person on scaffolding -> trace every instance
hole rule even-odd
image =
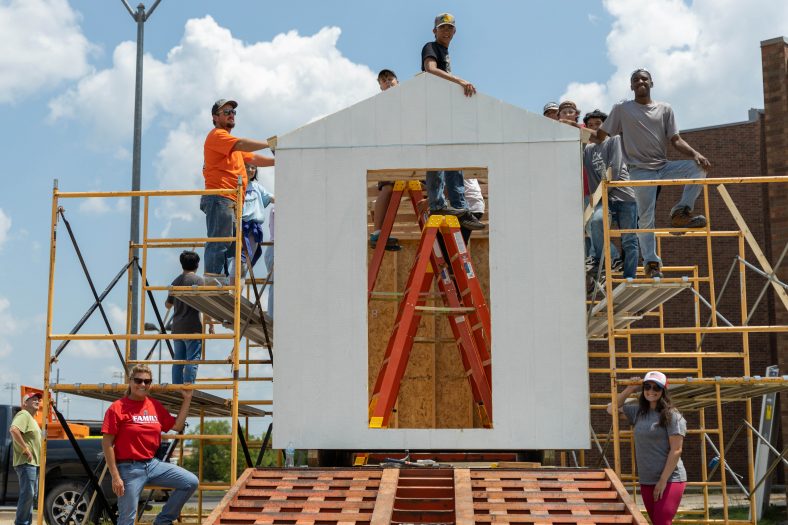
[[[245,167],[248,179],[242,213],[243,232],[242,237],[244,244],[241,254],[242,265],[241,270],[241,279],[247,275],[249,267],[256,264],[263,252],[262,245],[264,241],[264,232],[263,228],[268,212],[267,208],[275,201],[274,197],[257,179],[258,171],[257,166],[247,163]],[[233,247],[229,256],[230,282],[232,282],[235,274],[234,259],[231,254],[235,252]],[[250,262],[247,257],[247,252],[252,257]]]
[[[208,133],[204,145],[204,158],[203,173],[205,181],[205,189],[235,189],[239,176],[242,180],[244,195],[248,182],[245,164],[262,167],[275,165],[274,158],[252,153],[269,147],[268,142],[244,138],[238,138],[230,134],[235,125],[237,102],[233,100],[220,99],[214,103],[211,110],[214,128]],[[233,237],[235,195],[202,195],[199,208],[206,214],[207,237]],[[229,284],[224,272],[231,243],[223,242],[208,242],[205,247],[204,260],[204,274],[208,282],[212,280],[220,285]]]
[[[666,376],[658,371],[650,371],[644,377],[641,385],[636,384],[628,385],[617,397],[618,410],[624,414],[633,428],[633,436],[635,444],[635,456],[641,491],[641,496],[653,525],[667,525],[671,524],[680,504],[687,480],[686,470],[681,459],[683,440],[686,435],[686,420],[672,405],[667,389],[668,383]],[[629,396],[640,390],[637,402],[626,402]],[[607,412],[612,415],[612,404],[608,404]],[[633,381],[640,381],[636,376]]]
[[[172,368],[172,384],[193,384],[196,380],[198,364],[201,357],[203,325],[200,312],[172,295],[168,295],[165,304],[167,309],[173,308],[172,326],[171,333],[176,334],[196,334],[195,339],[173,339],[174,359],[181,361],[191,361],[187,364],[174,364]],[[183,272],[176,277],[170,286],[202,286],[204,282],[203,278],[196,274],[200,260],[199,255],[192,251],[183,251],[179,258]],[[212,334],[214,329],[211,323],[209,330]]]
[[[161,443],[161,434],[170,430],[183,431],[193,393],[191,389],[182,390],[183,401],[177,416],[173,417],[159,401],[148,396],[152,378],[152,371],[147,365],[137,364],[129,372],[128,388],[124,397],[113,402],[105,413],[102,429],[102,447],[107,467],[112,479],[112,490],[118,498],[118,516],[117,525],[134,525],[141,492],[145,485],[154,485],[172,489],[165,505],[153,521],[154,525],[171,525],[179,516],[182,508],[198,487],[198,478],[192,473],[177,465],[159,460],[156,455]]]
[[[592,132],[592,140],[599,143],[608,135],[622,135],[622,145],[631,180],[688,179],[705,178],[711,164],[704,156],[692,148],[679,134],[672,107],[668,103],[651,100],[651,90],[654,86],[650,72],[642,68],[634,71],[630,78],[630,89],[634,92],[635,98],[614,105],[608,117],[599,130]],[[671,226],[675,228],[704,228],[708,222],[703,215],[692,215],[694,203],[703,189],[701,185],[685,185],[680,201],[670,210]],[[638,208],[640,229],[655,229],[655,210],[658,185],[635,187]],[[647,278],[662,278],[661,260],[656,253],[656,241],[654,232],[637,234]],[[692,160],[667,160],[667,147],[669,142],[680,153],[690,156]]]
[[[611,167],[612,181],[629,181],[629,176],[627,167],[622,158],[621,137],[617,136],[606,137],[600,144],[590,143],[584,148],[583,163],[587,177],[590,194],[594,193],[601,182],[605,178],[607,169]],[[611,225],[615,224],[622,229],[637,229],[637,204],[633,187],[615,187],[608,190],[608,207]],[[604,249],[602,202],[595,207],[589,223],[589,232],[592,239],[591,246],[593,250],[591,268],[588,274],[595,280],[605,257],[613,257],[611,263],[617,255],[611,241],[609,250]],[[623,278],[635,278],[639,258],[638,239],[636,233],[625,233],[620,236],[623,255]],[[598,130],[607,118],[607,114],[596,109],[585,115],[583,121],[588,129]]]

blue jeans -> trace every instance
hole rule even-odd
[[[201,346],[202,342],[200,339],[194,340],[187,340],[179,339],[174,341],[174,356],[175,360],[181,360],[198,361],[201,357]],[[198,367],[197,363],[185,365],[175,364],[172,368],[172,384],[195,383]]]
[[[119,463],[117,467],[124,484],[124,495],[118,498],[118,525],[133,525],[134,523],[141,492],[146,484],[172,488],[168,500],[161,511],[154,520],[154,525],[170,525],[177,519],[183,506],[197,489],[199,483],[197,477],[192,473],[176,465],[159,461],[155,458],[147,461],[137,461],[130,463]]]
[[[693,160],[668,161],[660,170],[650,170],[629,166],[630,180],[694,179],[706,178],[706,174]],[[634,188],[639,212],[639,228],[650,229],[655,228],[655,209],[658,186],[639,186]],[[649,262],[656,262],[661,265],[661,260],[656,253],[656,242],[654,233],[643,233],[638,235],[641,252],[645,264]],[[702,185],[688,185],[684,187],[681,199],[671,210],[671,214],[681,207],[693,208],[695,201],[702,191]]]
[[[32,521],[32,511],[34,503],[37,499],[38,495],[38,467],[30,464],[22,464],[14,467],[19,480],[19,495],[17,505],[15,521],[15,525],[30,525]]]
[[[206,214],[207,237],[231,237],[233,233],[234,211],[235,201],[218,195],[202,195],[199,208]],[[204,259],[204,272],[218,274],[223,273],[225,262],[231,243],[221,242],[211,242],[205,244]]]
[[[467,209],[468,207],[465,197],[464,179],[461,171],[428,171],[426,174],[426,185],[430,210],[435,210],[440,209],[446,206],[446,199],[444,195],[445,188],[451,206],[458,209]]]
[[[610,214],[610,226],[616,225],[620,229],[636,229],[638,223],[637,202],[610,201],[608,207]],[[621,242],[624,258],[623,277],[628,278],[635,278],[639,256],[638,249],[638,235],[634,233],[626,233],[621,235]],[[605,254],[603,249],[604,241],[602,204],[600,203],[595,209],[589,224],[592,238],[592,244],[595,248],[594,258],[601,263],[604,259]],[[611,261],[617,257],[617,253],[611,255]],[[611,252],[615,246],[611,243]]]
[[[273,320],[274,314],[274,290],[273,286],[274,276],[272,269],[274,264],[274,246],[267,246],[264,255],[264,260],[266,267],[270,274],[271,283],[267,287],[268,292],[267,307],[267,313]]]
[[[597,256],[597,250],[594,244],[598,239],[594,237],[592,230],[597,211],[599,209],[599,216],[597,220],[601,220],[601,203],[598,203],[594,213],[586,226],[585,232],[587,236],[585,238],[585,258],[592,257],[597,263],[601,263],[601,258]],[[610,247],[611,261],[614,261],[620,257],[618,250],[611,240]],[[590,202],[590,195],[584,195],[584,204],[583,209],[585,210]],[[602,227],[600,222],[598,228]],[[601,248],[601,240],[600,243]]]

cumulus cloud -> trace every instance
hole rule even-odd
[[[12,222],[10,217],[0,208],[0,250],[8,238],[8,234],[10,230]]]
[[[218,25],[212,17],[188,20],[180,43],[170,50],[163,61],[146,54],[144,58],[143,126],[154,123],[164,131],[165,139],[155,158],[154,167],[160,189],[202,188],[202,147],[206,133],[211,129],[210,105],[218,98],[232,98],[239,101],[238,134],[259,139],[286,132],[314,119],[333,112],[374,94],[377,90],[374,73],[366,66],[354,63],[343,56],[336,47],[342,31],[336,27],[325,27],[313,35],[301,35],[295,31],[279,34],[270,41],[247,43],[233,37],[231,31]],[[50,102],[50,119],[83,119],[96,131],[97,139],[114,148],[127,146],[130,141],[133,99],[135,48],[132,42],[123,42],[114,49],[112,67],[87,75],[73,88]],[[159,203],[157,215],[164,220],[163,231],[169,232],[173,221],[190,221],[201,215],[196,199],[188,200],[181,198]],[[272,183],[271,172],[262,175],[266,182]]]
[[[12,352],[12,346],[7,336],[10,336],[17,332],[19,325],[18,321],[12,314],[10,310],[10,301],[4,297],[0,297],[0,358],[7,357]]]
[[[70,342],[68,347],[64,350],[64,354],[69,354],[69,357],[81,357],[89,359],[116,358],[117,355],[114,346],[111,341],[105,340],[75,340]]]
[[[575,100],[582,109],[589,110],[598,107],[607,110],[616,102],[630,97],[629,76],[635,68],[644,67],[652,72],[655,85],[652,95],[654,99],[670,102],[675,107],[679,126],[687,128],[745,120],[749,108],[763,105],[759,41],[783,35],[788,24],[788,3],[769,0],[754,0],[744,3],[733,0],[696,0],[690,3],[684,0],[604,0],[604,7],[615,19],[607,39],[608,57],[616,69],[609,79],[584,83],[574,82],[568,85],[562,98]]]
[[[53,86],[61,81],[79,78],[89,71],[87,59],[93,48],[83,34],[79,25],[79,15],[69,5],[68,0],[11,0],[0,3],[0,47],[3,51],[0,55],[0,103],[18,102],[35,91]]]
[[[117,213],[128,213],[129,209],[129,205],[126,199],[91,198],[82,200],[79,205],[80,212],[93,215],[101,215],[112,212]]]

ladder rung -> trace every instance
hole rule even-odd
[[[472,307],[440,307],[420,306],[416,306],[414,310],[429,314],[450,314],[471,313],[476,311],[476,309]]]

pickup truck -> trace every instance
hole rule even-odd
[[[66,439],[51,439],[47,441],[46,484],[44,518],[49,525],[64,524],[73,504],[87,483],[88,478],[71,444]],[[19,407],[0,405],[0,504],[12,504],[17,500],[19,489],[18,480],[12,465],[12,439],[9,433],[9,429],[14,416],[19,411]],[[86,438],[77,440],[91,468],[95,469],[100,460],[101,438]],[[95,515],[89,520],[85,520],[88,505],[87,501],[80,501],[74,516],[78,524],[94,521]],[[114,504],[114,496],[111,489],[111,480],[107,475],[102,484],[105,493],[110,500],[110,504]],[[100,507],[97,501],[93,509]]]

